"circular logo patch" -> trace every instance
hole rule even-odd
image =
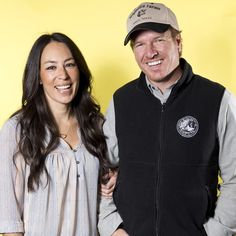
[[[184,137],[186,138],[190,138],[194,136],[195,136],[198,131],[199,127],[199,123],[198,123],[197,119],[191,116],[186,116],[178,120],[176,127],[179,134]]]

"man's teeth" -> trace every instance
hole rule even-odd
[[[150,66],[155,66],[161,64],[161,60],[157,60],[159,61],[154,61],[146,63]]]
[[[71,87],[71,85],[64,85],[60,86],[56,86],[57,89],[67,89]]]

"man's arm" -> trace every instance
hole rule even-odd
[[[116,134],[115,123],[115,115],[114,104],[113,99],[112,99],[107,110],[105,118],[106,119],[103,126],[103,131],[106,137],[107,137],[106,141],[108,150],[108,158],[110,162],[114,167],[118,167],[119,163],[118,148],[118,143]]]
[[[109,198],[102,196],[100,199],[99,205],[98,224],[98,228],[100,235],[101,236],[112,236],[110,235],[119,236],[124,236],[129,235],[122,229],[118,229],[122,222],[123,222],[119,214],[113,201],[113,198]],[[106,143],[107,141],[108,153],[108,158],[111,163],[114,167],[118,167],[119,160],[118,153],[118,146],[115,128],[115,117],[113,99],[110,103],[109,107],[106,114],[106,120],[103,126],[104,133],[107,138]],[[111,182],[107,184],[111,184]],[[106,188],[105,185],[104,188]],[[109,190],[109,185],[108,188]]]
[[[223,181],[220,188],[220,194],[217,201],[217,205],[215,211],[214,217],[209,219],[207,223],[204,226],[208,236],[231,236],[236,234],[236,98],[226,90],[222,99],[221,105],[219,113],[218,123],[219,149],[219,157],[220,175]]]
[[[117,170],[113,171],[110,171],[108,175],[108,177],[109,181],[105,184],[101,184],[101,195],[105,197],[111,198],[113,194],[114,189],[116,184],[117,178],[117,174],[118,174]]]
[[[98,223],[98,229],[100,236],[111,236],[119,227],[119,226],[122,222],[122,220],[119,214],[118,213],[115,205],[112,198],[101,197],[100,200],[99,204]]]

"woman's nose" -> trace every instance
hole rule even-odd
[[[68,73],[65,67],[64,66],[60,68],[59,75],[58,77],[61,79],[67,79],[68,77]]]

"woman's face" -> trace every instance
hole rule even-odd
[[[72,101],[76,95],[79,87],[79,70],[70,50],[64,43],[57,42],[53,41],[48,44],[44,49],[41,56],[40,69],[40,83],[43,87],[44,94],[49,105],[52,108],[59,105],[64,105],[68,106]]]

